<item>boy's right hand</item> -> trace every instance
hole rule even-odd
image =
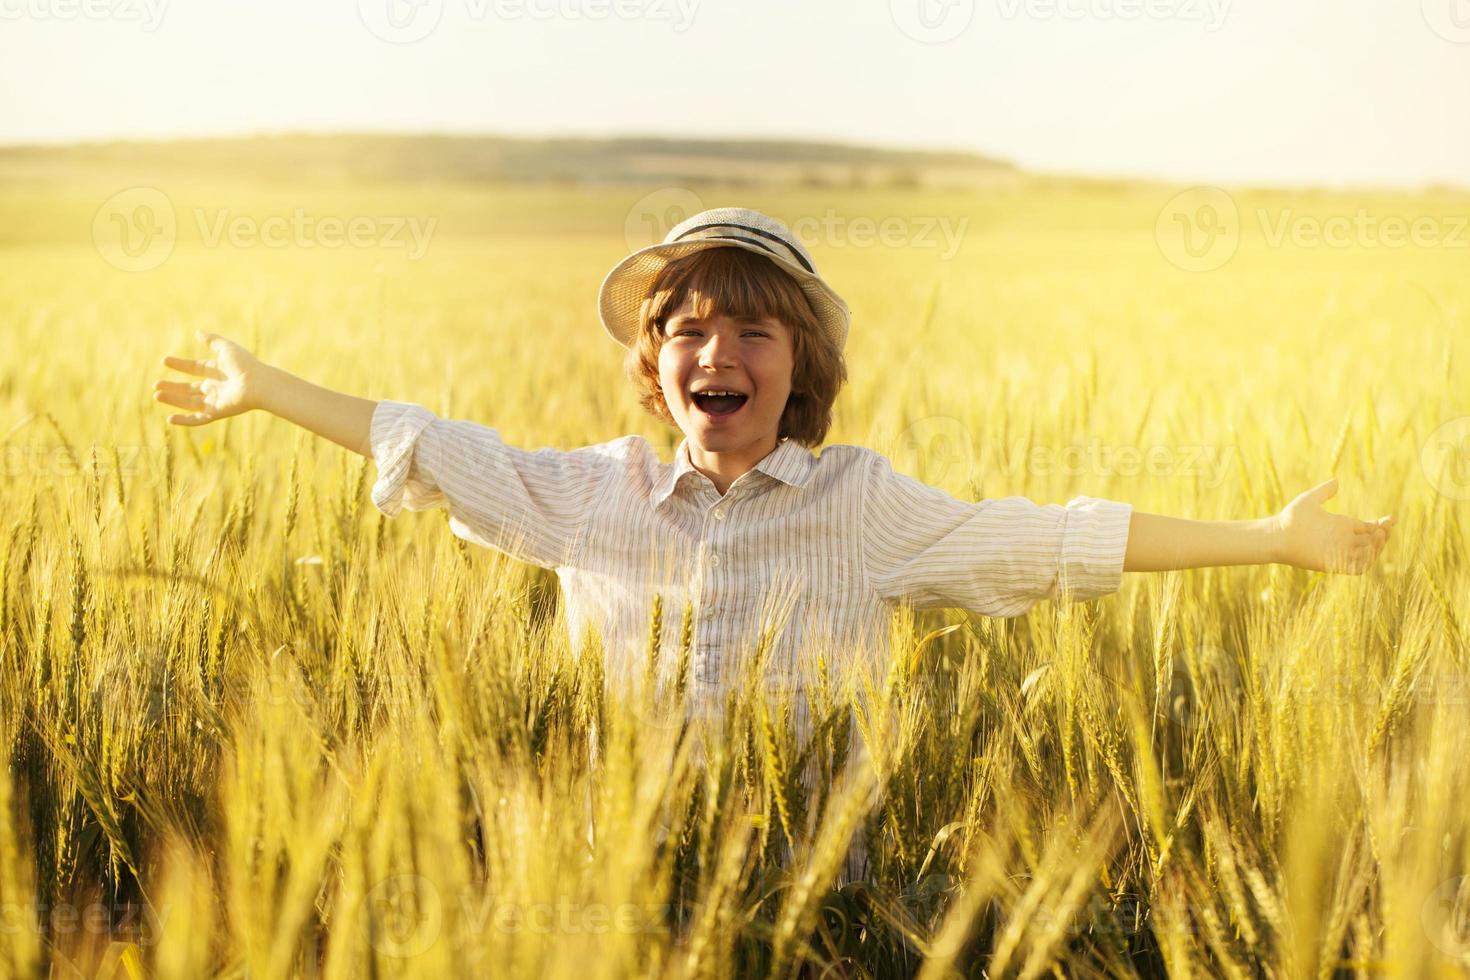
[[[211,347],[215,356],[207,361],[165,355],[162,364],[203,380],[183,382],[160,380],[154,383],[154,399],[191,413],[169,415],[166,421],[177,425],[196,426],[237,415],[260,406],[258,388],[266,366],[243,347],[221,336],[200,330],[195,335]]]

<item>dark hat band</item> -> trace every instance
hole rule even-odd
[[[672,241],[679,241],[694,233],[710,229],[725,228],[734,228],[769,239],[784,246],[792,259],[812,275],[817,275],[810,262],[781,237],[757,228],[735,224],[716,223],[701,225],[687,230]],[[779,258],[779,254],[764,242],[738,235],[727,235],[721,237],[744,242],[757,247]]]

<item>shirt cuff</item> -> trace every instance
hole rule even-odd
[[[437,417],[430,411],[420,405],[383,400],[377,404],[370,425],[370,444],[379,475],[371,490],[371,499],[375,506],[387,516],[395,517],[406,503],[411,511],[431,506],[438,494],[435,488],[422,482],[409,483],[413,468],[415,446],[423,432]]]
[[[1082,601],[1110,594],[1120,589],[1133,506],[1129,503],[1088,497],[1077,497],[1067,503],[1066,521],[1063,532],[1059,592],[1065,598]]]

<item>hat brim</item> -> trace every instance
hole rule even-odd
[[[598,305],[601,319],[609,335],[626,349],[631,346],[638,330],[642,305],[660,274],[671,261],[700,250],[713,247],[737,247],[769,259],[793,277],[806,295],[822,328],[841,350],[845,345],[850,321],[850,310],[840,296],[821,278],[779,256],[740,240],[720,238],[704,238],[693,240],[647,246],[628,255],[609,272],[600,286]]]

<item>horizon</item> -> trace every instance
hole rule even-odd
[[[1330,193],[1373,193],[1418,195],[1441,192],[1470,195],[1470,176],[1460,182],[1430,179],[1418,184],[1402,183],[1377,184],[1361,182],[1254,182],[1162,177],[1146,174],[1102,174],[1091,172],[1037,170],[992,153],[955,146],[889,144],[842,138],[822,139],[770,134],[731,134],[716,136],[694,136],[642,131],[606,133],[586,132],[524,133],[497,131],[392,130],[291,130],[287,129],[160,136],[73,139],[0,144],[0,152],[20,150],[59,151],[95,149],[118,146],[157,146],[254,140],[387,138],[392,139],[501,139],[535,141],[665,141],[673,143],[786,143],[918,154],[957,154],[983,160],[1026,177],[1066,181],[1192,187],[1219,185],[1240,191],[1289,192],[1308,190]]]

